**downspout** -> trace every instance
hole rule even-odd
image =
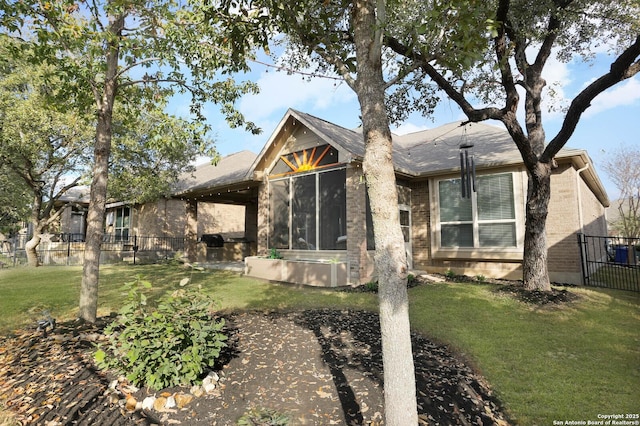
[[[585,166],[577,170],[576,180],[577,188],[577,195],[578,209],[579,219],[580,233],[584,233],[584,224],[583,211],[581,191],[580,178],[581,173],[589,168],[589,163],[586,163]]]

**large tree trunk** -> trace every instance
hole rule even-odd
[[[41,187],[34,187],[34,191],[35,193],[33,203],[31,207],[31,216],[30,220],[33,228],[33,236],[25,245],[25,252],[27,257],[28,265],[31,267],[39,267],[41,264],[38,256],[37,249],[41,241],[41,234],[43,230],[40,220],[40,213],[42,206],[42,191]]]
[[[124,14],[117,17],[109,16],[110,25],[109,29],[114,35],[107,43],[105,80],[102,93],[95,92],[98,107],[94,153],[93,178],[90,193],[90,200],[87,217],[87,231],[84,256],[83,271],[79,305],[79,318],[88,322],[95,322],[97,316],[100,254],[103,235],[103,222],[105,214],[107,193],[108,170],[112,135],[112,117],[117,88],[117,80],[119,45],[121,35],[124,23]]]
[[[384,374],[385,419],[388,426],[414,425],[418,423],[414,368],[410,334],[407,285],[407,260],[399,218],[397,189],[392,157],[392,142],[387,113],[384,101],[384,83],[381,64],[381,53],[377,50],[374,30],[377,26],[375,2],[371,0],[356,1],[353,14],[358,72],[357,93],[361,109],[366,150],[363,165],[371,206],[374,230],[376,271],[379,279],[379,309],[382,343]]]
[[[529,181],[526,206],[526,219],[523,266],[523,279],[525,289],[529,290],[550,291],[551,289],[548,271],[546,226],[551,187],[550,181],[551,165],[538,162],[534,170],[529,172]]]
[[[35,231],[32,237],[25,245],[25,250],[27,258],[28,264],[31,267],[37,267],[41,265],[40,262],[37,251],[37,248],[41,240],[41,236],[39,232]]]
[[[105,216],[108,174],[108,166],[111,144],[111,115],[100,114],[97,126],[96,134],[97,134],[94,151],[94,157],[93,178],[90,193],[90,203],[88,208],[86,241],[85,246],[82,281],[80,294],[79,311],[79,318],[89,322],[95,322],[97,313],[100,253],[103,236],[103,221]]]

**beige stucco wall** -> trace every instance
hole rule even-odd
[[[157,201],[137,206],[133,213],[133,234],[149,236],[178,237],[184,237],[186,218],[186,201],[174,199],[162,199]],[[234,233],[243,234],[245,223],[245,207],[235,205],[206,203],[200,202],[198,206],[198,222],[197,233],[199,237],[203,234],[224,233]]]

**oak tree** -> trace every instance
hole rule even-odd
[[[93,165],[82,283],[78,317],[89,322],[95,321],[97,312],[100,249],[103,236],[103,221],[107,196],[109,160],[111,154],[114,110],[118,104],[123,113],[137,115],[145,105],[163,101],[178,92],[190,93],[192,120],[204,123],[202,109],[206,102],[218,103],[232,126],[244,126],[251,131],[258,131],[235,110],[234,103],[239,96],[255,89],[253,83],[238,84],[224,73],[241,70],[245,65],[211,48],[218,38],[217,27],[208,23],[205,18],[208,2],[195,0],[179,3],[169,0],[142,2],[134,0],[53,0],[49,1],[23,0],[8,3],[0,16],[0,23],[8,33],[34,42],[37,47],[36,60],[54,64],[63,84],[59,89],[67,106],[83,113],[91,110],[95,115],[95,132],[93,150]]]
[[[408,1],[403,9],[398,9],[394,30],[389,32],[384,43],[403,59],[403,67],[414,81],[433,82],[462,109],[471,123],[492,119],[502,122],[519,150],[528,174],[523,270],[525,289],[551,291],[547,262],[546,222],[551,191],[551,175],[556,165],[554,157],[571,137],[582,115],[597,95],[640,72],[640,6],[637,1],[602,2],[598,0],[544,0],[533,3],[525,0],[499,0],[491,2],[471,1],[438,2]],[[599,46],[606,46],[617,54],[606,73],[586,82],[584,87],[571,101],[566,109],[561,129],[548,138],[545,131],[543,101],[553,96],[553,89],[545,90],[547,83],[543,75],[553,54],[563,61],[578,59],[591,60]],[[476,49],[470,49],[459,39],[470,32],[478,35],[473,43]],[[459,54],[451,56],[445,47],[452,42],[459,44]],[[440,27],[440,32],[428,31]]]

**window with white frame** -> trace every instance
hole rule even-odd
[[[106,220],[106,237],[108,237],[110,241],[121,242],[127,242],[129,239],[129,234],[131,222],[131,211],[130,207],[126,206],[117,208],[107,213]]]
[[[478,176],[476,182],[477,191],[469,198],[461,198],[461,179],[442,180],[437,182],[439,209],[440,248],[513,248],[517,246],[516,208],[514,192],[514,180],[512,172],[498,174]]]

